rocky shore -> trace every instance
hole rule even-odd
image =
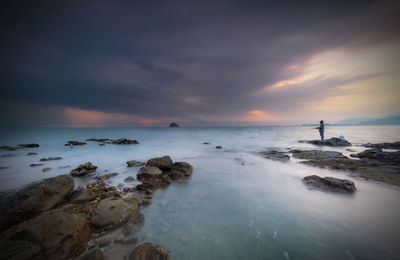
[[[392,143],[366,144],[362,146],[370,148],[362,152],[351,154],[349,158],[339,151],[321,150],[306,150],[292,149],[288,151],[278,151],[272,150],[258,153],[265,158],[285,162],[290,161],[290,154],[293,158],[303,160],[299,163],[317,167],[322,167],[339,170],[343,170],[364,178],[400,186],[400,142]],[[342,140],[338,138],[332,138],[323,141],[324,145],[336,147],[348,146],[346,140]],[[314,141],[300,141],[316,145],[322,145],[318,139]],[[384,151],[381,149],[389,149],[397,151]]]
[[[145,220],[140,208],[151,203],[153,191],[159,187],[166,187],[175,180],[189,177],[193,172],[193,167],[187,162],[173,162],[169,155],[158,158],[153,158],[147,161],[137,174],[137,183],[136,187],[121,189],[105,184],[104,180],[115,176],[119,173],[112,173],[100,176],[94,176],[93,181],[85,186],[75,187],[75,179],[96,171],[97,167],[89,162],[80,165],[71,171],[70,175],[62,175],[29,184],[18,191],[0,194],[0,248],[0,259],[105,259],[105,251],[115,243],[130,245],[132,249],[128,256],[129,259],[172,259],[172,253],[160,245],[145,243],[133,248],[138,240],[134,233]],[[130,167],[142,165],[136,163]],[[129,182],[135,178],[130,177]]]

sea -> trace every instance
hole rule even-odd
[[[75,188],[95,181],[93,176],[116,172],[120,173],[116,177],[106,180],[107,184],[116,186],[121,182],[127,187],[136,183],[125,184],[124,179],[129,176],[135,177],[140,167],[127,167],[127,160],[147,161],[152,158],[168,155],[175,161],[186,161],[194,167],[192,176],[184,180],[174,182],[166,188],[155,190],[151,204],[140,209],[146,220],[137,233],[138,243],[150,242],[162,245],[172,252],[174,259],[387,259],[400,259],[400,187],[359,178],[347,172],[308,166],[293,158],[286,163],[263,158],[258,152],[270,150],[287,151],[291,149],[318,149],[339,151],[346,155],[365,150],[361,145],[367,143],[393,142],[400,140],[400,126],[326,126],[325,132],[326,138],[343,136],[353,147],[318,147],[297,141],[319,139],[318,130],[310,126],[251,126],[253,127],[105,128],[0,128],[0,145],[15,145],[25,143],[39,143],[40,147],[0,152],[0,192],[16,190],[32,182],[67,173],[81,163],[90,162],[98,167],[97,172],[91,175],[75,179]],[[337,193],[311,189],[303,184],[302,180],[305,176],[313,175],[326,176],[352,180],[358,189],[354,194]],[[140,143],[136,145],[120,145],[108,144],[101,146],[95,142],[87,142],[87,146],[63,146],[69,140],[83,141],[88,138],[135,139]],[[124,259],[137,244],[117,245],[106,252],[107,259]],[[61,160],[43,162],[44,166],[30,167],[31,163],[40,163],[40,158],[62,156]],[[46,166],[52,170],[42,172]],[[38,155],[26,155],[33,151]],[[219,144],[223,149],[215,149]]]

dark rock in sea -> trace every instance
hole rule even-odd
[[[147,167],[142,167],[137,174],[138,181],[139,180],[150,180],[158,177],[163,173],[158,167],[150,166],[145,166]]]
[[[105,146],[105,143],[100,143],[99,146]]]
[[[110,174],[106,174],[101,176],[96,176],[95,179],[98,180],[102,181],[116,176],[119,174],[117,173],[108,173]]]
[[[211,143],[208,142],[203,142],[203,144],[207,145]]]
[[[131,176],[130,176],[126,178],[125,177],[124,182],[133,182],[134,180],[135,179]]]
[[[162,246],[157,244],[153,244],[148,242],[144,243],[143,243],[138,246],[131,252],[129,256],[129,260],[151,259],[153,259],[172,260],[172,256],[171,252],[166,249]]]
[[[78,260],[105,260],[105,258],[104,254],[100,249],[96,248],[93,248],[85,252],[75,259]]]
[[[222,146],[216,146],[216,149],[222,149]]]
[[[74,187],[74,182],[72,177],[68,175],[60,175],[60,176],[49,178],[42,181],[32,183],[26,186],[17,192],[6,195],[0,199],[0,231],[1,231],[13,225],[26,220],[41,213],[52,209],[64,200],[67,196],[71,194]]]
[[[290,160],[290,156],[285,152],[281,152],[274,150],[270,150],[272,151],[264,151],[259,153],[265,158],[279,161],[284,162],[286,162]]]
[[[76,257],[84,251],[90,235],[90,229],[86,220],[60,211],[50,211],[22,223],[9,229],[1,234],[0,245],[0,259],[71,259]]]
[[[165,156],[161,157],[153,158],[147,161],[146,166],[152,166],[157,167],[163,171],[169,171],[171,168],[173,164],[173,162],[170,156]]]
[[[8,169],[10,167],[8,166],[0,166],[0,170],[4,169]]]
[[[37,155],[38,154],[34,152],[31,152],[27,153],[27,156]]]
[[[127,163],[127,167],[134,167],[146,165],[144,164],[146,163],[134,160],[131,160],[126,162]]]
[[[43,168],[42,171],[43,172],[51,171],[53,169],[49,167],[45,167],[47,168]]]
[[[322,189],[334,191],[339,191],[352,193],[356,191],[355,183],[349,180],[342,179],[338,179],[333,177],[326,177],[322,178],[316,175],[310,175],[312,176],[308,176],[303,179],[304,183],[311,186]]]
[[[179,125],[177,123],[173,122],[171,123],[170,123],[169,127],[179,127]]]
[[[172,165],[171,172],[167,174],[172,178],[170,179],[176,179],[190,176],[192,174],[193,170],[193,166],[188,163],[184,162],[176,162]]]
[[[137,199],[132,199],[128,202],[122,199],[105,199],[100,201],[93,213],[93,216],[91,220],[91,224],[96,228],[106,230],[115,228],[120,226],[130,220],[136,223],[141,223],[144,219],[143,215],[138,211],[139,203],[138,197]]]
[[[19,149],[17,147],[7,146],[0,146],[0,149],[3,150],[13,151]]]
[[[362,145],[362,146],[370,148],[386,149],[399,150],[400,150],[400,141],[396,141],[398,142],[388,143],[381,143],[373,144],[369,143]]]
[[[66,141],[68,142],[64,145],[67,146],[77,146],[84,145],[88,144],[86,142],[74,141]]]
[[[89,139],[84,140],[87,141],[91,141],[103,143],[109,143],[111,140],[112,139],[104,138],[99,139],[95,138],[91,138]]]
[[[71,171],[70,174],[71,175],[75,177],[77,177],[84,176],[88,174],[96,171],[97,167],[97,166],[92,165],[91,162],[87,162],[87,163],[79,165],[79,166]]]
[[[355,150],[351,149],[346,149],[346,151],[351,152],[357,152]]]
[[[31,167],[41,166],[45,164],[40,163],[36,164],[32,163],[34,164],[30,164]]]
[[[140,143],[136,140],[131,140],[123,138],[119,138],[121,139],[114,140],[110,143],[115,144],[138,144]]]
[[[56,160],[60,160],[63,158],[61,157],[50,157],[46,158],[41,158],[40,161],[49,161]]]
[[[35,148],[39,147],[39,144],[33,143],[29,143],[31,144],[18,144],[18,147],[23,148]]]
[[[2,158],[6,158],[13,157],[17,156],[17,154],[5,154],[1,155]]]
[[[304,143],[308,143],[313,144],[319,146],[329,146],[340,147],[347,146],[351,146],[353,145],[349,142],[343,139],[333,137],[333,138],[322,140],[310,140],[312,141],[303,140],[298,142]]]
[[[373,149],[368,149],[360,153],[355,154],[351,154],[350,156],[355,158],[359,158],[371,160],[376,160],[380,162],[387,162],[393,164],[399,164],[400,166],[400,151],[392,152],[385,152],[381,150],[383,149],[377,148],[371,148]]]

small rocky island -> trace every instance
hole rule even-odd
[[[171,123],[170,123],[169,127],[179,127],[179,125],[177,123],[173,122]]]

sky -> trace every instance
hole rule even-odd
[[[120,126],[164,126],[174,121],[183,126],[242,125],[261,125],[317,123],[321,120],[332,123],[348,117],[381,117],[400,114],[400,1],[394,1],[268,1],[57,1],[6,1],[2,2],[0,17],[1,38],[0,45],[0,126],[58,126],[81,127]]]

